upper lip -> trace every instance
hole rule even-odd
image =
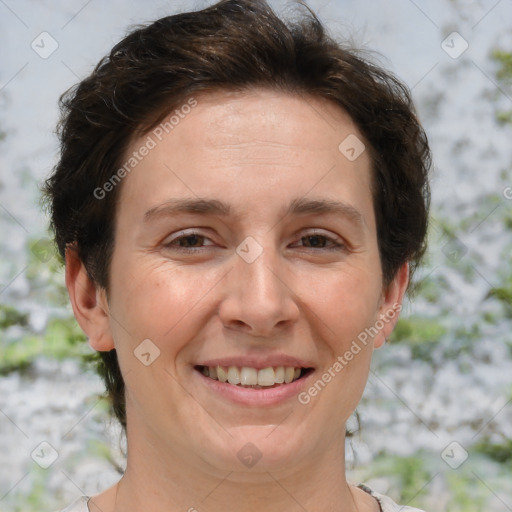
[[[196,365],[212,367],[219,366],[228,367],[232,366],[237,367],[249,367],[257,369],[262,369],[270,367],[277,367],[281,366],[288,367],[313,368],[314,366],[311,362],[291,356],[285,355],[271,355],[267,356],[238,356],[209,359],[198,363]]]

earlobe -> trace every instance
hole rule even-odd
[[[109,351],[115,348],[114,342],[110,329],[109,317],[105,291],[90,278],[84,264],[80,259],[76,248],[72,246],[67,246],[65,256],[65,263],[66,267],[65,276],[66,284],[75,317],[80,326],[89,339],[89,346],[98,351]]]
[[[386,289],[383,294],[383,298],[379,312],[380,325],[379,326],[379,332],[374,339],[374,348],[379,348],[383,346],[395,327],[402,309],[403,300],[409,281],[409,263],[405,262],[398,270],[393,280]]]

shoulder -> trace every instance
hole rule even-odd
[[[357,486],[371,495],[379,502],[382,512],[425,512],[417,508],[406,506],[401,506],[396,503],[389,497],[374,491],[363,484]]]
[[[60,512],[89,512],[89,509],[87,504],[90,498],[86,496],[83,496],[77,499],[67,507]]]

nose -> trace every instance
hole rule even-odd
[[[219,315],[224,326],[229,329],[242,331],[253,336],[270,337],[295,324],[299,317],[299,308],[290,278],[291,274],[286,268],[286,263],[282,261],[272,249],[266,248],[252,263],[235,253],[234,258],[234,268],[229,272],[225,283],[223,299],[219,307]]]

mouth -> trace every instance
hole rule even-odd
[[[209,366],[197,365],[193,368],[207,378],[226,384],[230,384],[238,388],[242,388],[258,390],[263,389],[270,389],[285,386],[299,380],[307,377],[314,369],[310,367],[280,366],[271,366],[259,369],[251,367],[227,366]]]

